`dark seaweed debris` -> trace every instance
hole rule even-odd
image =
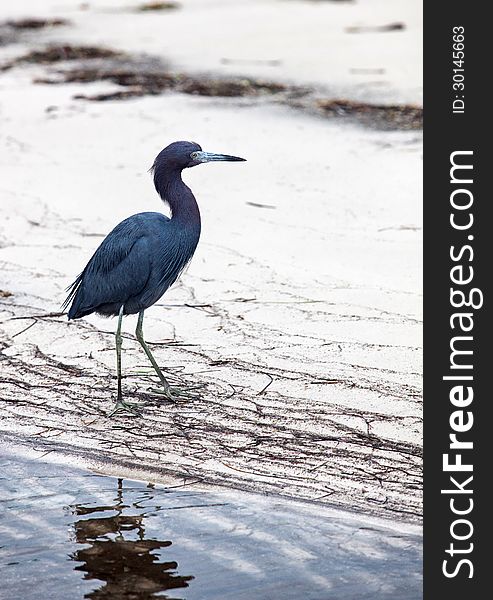
[[[184,78],[177,76],[157,76],[143,75],[136,77],[125,74],[115,74],[111,76],[99,78],[97,80],[106,79],[123,86],[137,85],[125,90],[90,95],[78,94],[73,99],[82,99],[94,101],[103,101],[125,99],[150,95],[156,95],[171,89],[187,94],[214,97],[235,97],[250,96],[262,93],[275,93],[283,90],[285,86],[276,86],[267,82],[252,80],[224,80]],[[92,81],[85,74],[78,73],[63,81],[80,82]],[[52,80],[37,79],[36,83],[53,83]]]
[[[137,7],[137,12],[149,12],[169,10],[174,10],[180,8],[180,5],[176,2],[168,1],[166,2],[149,2],[142,4]]]
[[[69,70],[59,71],[57,78],[37,78],[34,83],[47,83],[51,84],[70,83],[89,83],[99,81],[108,81],[124,87],[131,87],[142,90],[142,93],[154,94],[173,87],[176,85],[176,76],[171,73],[157,71],[153,69],[146,71],[142,69],[135,68],[136,65],[124,61],[116,63],[114,61],[107,64],[85,66],[79,66]]]
[[[209,97],[251,97],[270,96],[288,106],[321,114],[331,117],[341,117],[354,120],[366,126],[384,129],[395,129],[414,130],[422,128],[422,108],[414,105],[395,105],[373,104],[342,99],[322,99],[315,89],[246,77],[212,77],[200,74],[196,75],[172,71],[159,58],[147,56],[136,57],[103,47],[89,46],[51,45],[19,57],[3,69],[26,63],[50,65],[72,61],[76,63],[50,72],[49,76],[35,78],[34,82],[48,84],[110,82],[123,88],[90,95],[78,94],[73,99],[92,101],[124,100],[149,95],[156,95],[169,91]]]
[[[265,93],[274,94],[286,91],[288,86],[280,84],[254,79],[245,78],[237,79],[222,79],[194,78],[186,77],[179,85],[179,91],[185,93],[206,96],[238,97],[255,95],[259,93]]]
[[[352,118],[367,125],[379,126],[383,128],[414,129],[421,129],[423,125],[423,108],[413,105],[391,105],[375,104],[336,99],[329,100],[319,100],[317,103],[319,107],[325,114],[333,116]]]
[[[405,30],[405,24],[401,22],[396,22],[378,26],[351,26],[346,28],[345,31],[348,33],[370,33],[400,31]]]
[[[121,56],[122,53],[105,48],[94,46],[51,45],[43,49],[32,51],[15,59],[9,64],[4,66],[4,68],[10,68],[19,64],[27,63],[46,64],[51,64],[64,61],[68,61],[101,58],[111,58]]]
[[[12,29],[21,30],[35,30],[45,28],[55,27],[60,26],[65,26],[71,23],[65,19],[57,18],[48,19],[32,18],[23,18],[25,19],[9,20],[4,24]]]
[[[187,94],[214,97],[234,97],[253,96],[261,94],[277,94],[296,90],[299,95],[303,93],[301,88],[290,87],[283,84],[251,78],[240,77],[222,78],[188,75],[167,70],[162,63],[148,58],[136,59],[105,49],[82,47],[52,47],[44,50],[33,52],[16,60],[16,64],[24,62],[38,62],[45,64],[80,58],[92,59],[75,67],[58,71],[55,76],[34,79],[36,83],[58,84],[63,83],[87,83],[99,81],[108,81],[123,87],[132,88],[123,92],[112,92],[89,96],[79,95],[78,99],[103,100],[118,99],[157,94],[167,90],[172,90]],[[104,58],[112,60],[91,60]]]
[[[127,90],[123,90],[112,92],[96,94],[92,95],[78,94],[72,97],[77,100],[102,101],[106,101],[127,99],[136,97],[140,97],[149,94],[140,89],[131,89]]]
[[[3,46],[17,42],[21,39],[26,32],[37,30],[47,29],[60,26],[68,25],[71,23],[65,19],[57,18],[46,19],[34,18],[24,18],[22,19],[10,20],[0,22],[0,46]],[[0,66],[0,70],[3,70]]]

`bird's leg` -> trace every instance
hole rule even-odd
[[[121,368],[121,354],[122,342],[121,329],[123,316],[123,312],[124,306],[122,305],[119,312],[117,328],[115,336],[116,348],[116,355],[117,377],[117,401],[120,402],[122,401]]]
[[[154,357],[151,352],[144,339],[142,324],[143,326],[144,310],[139,313],[136,331],[136,337],[143,348],[155,371],[164,389],[163,391],[159,390],[153,390],[171,401],[175,401],[181,399],[195,399],[199,397],[196,390],[203,386],[195,386],[182,389],[171,385],[164,376]]]
[[[114,409],[108,416],[111,416],[118,412],[125,411],[140,415],[140,413],[130,404],[124,401],[122,396],[121,373],[121,359],[122,339],[121,330],[123,315],[124,305],[122,305],[119,312],[118,318],[118,322],[115,336],[116,348],[117,383],[117,398]]]
[[[169,383],[164,376],[154,357],[151,352],[144,339],[143,330],[143,324],[144,312],[142,309],[139,313],[136,330],[135,334],[137,339],[141,345],[145,352],[155,371],[158,376],[160,381],[164,388],[164,395],[170,399],[174,399],[171,391],[171,387]]]

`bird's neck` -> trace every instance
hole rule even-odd
[[[181,175],[181,171],[174,171],[170,172],[162,172],[155,175],[155,185],[158,192],[164,202],[169,205],[171,212],[171,217],[174,222],[178,222],[189,227],[198,227],[200,230],[200,214],[197,202],[191,190],[182,180]]]

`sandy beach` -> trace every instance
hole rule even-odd
[[[35,456],[57,451],[76,464],[157,481],[188,478],[212,485],[272,493],[395,520],[419,521],[421,513],[421,166],[422,136],[414,118],[421,106],[420,7],[410,0],[343,2],[184,0],[175,10],[137,11],[139,2],[118,1],[24,0],[0,8],[0,199],[0,436],[4,444],[26,447]],[[65,291],[104,237],[120,220],[136,212],[164,210],[147,171],[157,153],[174,139],[194,139],[206,150],[244,156],[247,163],[207,165],[186,172],[183,179],[195,191],[202,215],[202,236],[196,255],[180,281],[146,315],[145,333],[156,357],[172,376],[203,384],[200,398],[175,404],[163,403],[148,390],[153,384],[134,334],[135,318],[126,318],[123,362],[125,395],[142,403],[143,417],[107,417],[115,396],[114,321],[95,317],[69,322],[59,313]],[[39,61],[24,57],[49,46],[108,48],[117,54],[109,58]],[[20,29],[7,22],[25,18],[62,19],[62,24]],[[211,77],[216,87],[223,78],[243,90],[235,95],[213,95]],[[114,70],[132,66],[132,86],[115,83]],[[145,67],[153,77],[143,83],[134,76]],[[371,126],[371,114],[379,116],[378,126]]]

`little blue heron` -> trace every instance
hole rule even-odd
[[[121,381],[121,353],[122,341],[121,328],[123,315],[138,314],[136,336],[157,374],[164,389],[164,395],[171,400],[176,398],[174,392],[180,393],[168,383],[145,341],[143,334],[143,323],[144,311],[158,301],[179,276],[191,259],[199,241],[201,226],[199,209],[194,195],[181,179],[182,169],[213,161],[244,161],[245,159],[228,155],[204,152],[198,143],[179,141],[169,145],[158,154],[151,168],[156,190],[162,199],[170,208],[171,218],[156,212],[145,212],[133,215],[119,223],[102,242],[82,272],[67,290],[69,294],[63,305],[63,310],[71,303],[67,319],[76,319],[94,313],[106,316],[119,316],[116,332],[117,382],[117,400],[112,414],[121,410],[135,412],[130,404],[123,400]]]

